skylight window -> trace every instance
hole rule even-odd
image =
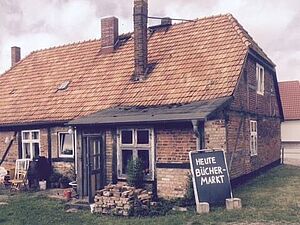
[[[57,88],[58,92],[60,90],[66,90],[68,87],[70,83],[70,81],[65,81],[61,83]]]

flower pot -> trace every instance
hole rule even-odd
[[[64,193],[64,197],[67,199],[65,200],[70,200],[72,196],[72,191],[68,189],[66,189],[65,191],[64,189],[63,195]]]

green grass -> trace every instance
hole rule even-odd
[[[83,211],[76,213],[66,213],[64,203],[39,197],[29,193],[20,194],[9,197],[9,204],[0,206],[0,224],[27,225],[66,225],[99,224],[103,225],[108,224],[132,225],[155,224],[159,225],[166,224],[176,224],[200,225],[237,223],[266,222],[281,224],[300,224],[300,168],[288,166],[280,166],[266,173],[235,189],[234,190],[234,196],[242,199],[243,209],[235,211],[228,212],[222,207],[216,208],[212,208],[211,213],[204,215],[198,215],[192,211],[184,213],[171,212],[166,216],[147,218],[125,218],[95,215],[87,211]]]

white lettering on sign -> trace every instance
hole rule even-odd
[[[209,157],[205,158],[199,158],[195,159],[197,167],[198,166],[200,166],[212,164],[216,164],[216,162],[215,157]]]
[[[212,164],[216,164],[216,158],[214,157],[208,157],[206,158],[196,158],[195,160],[197,168],[193,171],[195,171],[195,175],[196,177],[200,177],[201,185],[212,184],[220,184],[224,183],[224,176],[225,178],[224,172],[226,172],[226,169],[222,169],[222,167],[220,166],[213,166],[214,165]],[[212,166],[206,166],[208,165],[212,165]]]
[[[195,169],[196,177],[202,176],[206,176],[213,175],[223,174],[223,171],[221,167],[219,166],[217,167],[202,167]]]
[[[224,183],[224,175],[220,175],[218,176],[213,176],[205,177],[201,177],[201,185],[208,184],[217,184],[215,183],[219,184]]]

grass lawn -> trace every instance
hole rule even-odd
[[[198,225],[242,223],[248,224],[254,222],[269,222],[266,224],[300,224],[300,168],[289,166],[280,166],[264,174],[235,189],[234,190],[234,196],[242,199],[243,209],[231,212],[227,212],[224,208],[212,208],[211,214],[203,215],[198,215],[194,212],[170,212],[167,216],[142,218],[125,218],[95,215],[87,211],[83,211],[76,213],[66,213],[64,209],[64,204],[60,202],[39,197],[35,197],[31,194],[19,194],[15,196],[11,196],[8,201],[8,205],[0,205],[0,224],[12,225],[62,225],[66,224],[71,225],[81,225],[86,224],[91,225],[95,224],[99,225],[112,224],[128,225],[175,224]]]

